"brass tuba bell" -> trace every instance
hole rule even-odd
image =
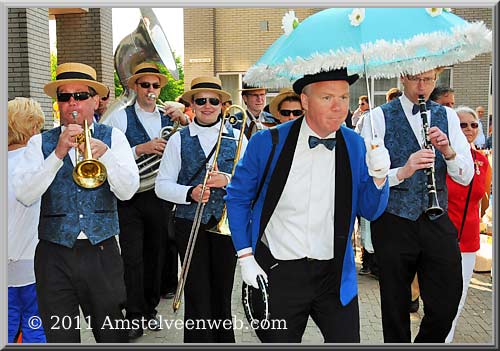
[[[90,141],[91,136],[87,121],[88,120],[84,120],[84,132],[76,136],[76,140],[79,145],[84,143],[84,150],[83,155],[80,154],[79,147],[75,147],[75,162],[76,164],[73,170],[72,175],[75,183],[84,188],[91,189],[101,186],[107,180],[107,172],[105,166],[100,161],[93,159],[91,150]],[[75,110],[72,115],[76,119],[77,114]]]

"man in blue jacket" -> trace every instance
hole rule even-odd
[[[388,199],[387,173],[390,166],[389,155],[381,140],[374,140],[367,153],[363,139],[353,131],[343,126],[349,105],[349,85],[357,81],[358,75],[348,76],[345,68],[302,77],[293,84],[294,91],[300,95],[306,116],[276,127],[278,138],[274,154],[271,129],[253,135],[227,189],[226,201],[230,228],[245,283],[257,288],[256,276],[260,274],[268,281],[270,319],[285,321],[286,327],[257,333],[263,342],[300,342],[309,316],[315,321],[327,342],[359,342],[359,314],[354,256],[350,240],[356,216],[360,215],[370,220],[377,218],[385,209]]]

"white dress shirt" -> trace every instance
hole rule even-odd
[[[470,151],[470,146],[460,127],[460,121],[457,115],[453,109],[444,106],[447,115],[448,125],[448,136],[450,145],[456,153],[456,157],[451,160],[445,160],[447,167],[447,172],[453,180],[463,185],[468,185],[473,175],[474,170],[472,157]],[[361,131],[361,134],[365,140],[372,140],[372,131],[371,124],[373,121],[374,131],[377,137],[383,140],[385,135],[385,121],[383,112],[381,108],[377,107],[371,111],[371,118],[369,114],[364,118],[364,125]],[[412,115],[412,109],[414,104],[403,94],[399,99],[403,108],[404,113],[420,145],[424,144],[423,126],[422,119],[419,111],[416,115]],[[398,168],[389,169],[389,186],[395,186],[399,184],[404,180],[399,180],[397,176]],[[427,114],[429,125],[431,125],[432,113],[428,109]]]
[[[63,161],[56,156],[54,151],[45,159],[41,148],[42,144],[42,138],[41,134],[37,134],[29,140],[26,151],[20,161],[13,174],[13,185],[16,197],[20,202],[28,206],[41,199],[41,197],[52,183],[58,171],[63,165]],[[98,159],[105,166],[107,173],[107,180],[110,186],[110,189],[119,200],[127,200],[131,198],[139,188],[139,179],[138,168],[133,157],[129,144],[124,134],[116,128],[113,128],[111,136],[111,147]],[[75,165],[75,151],[73,147],[68,153],[73,165]],[[82,232],[79,238],[87,238]],[[63,125],[61,133],[66,128]],[[93,129],[93,125],[89,128]]]
[[[8,151],[8,256],[8,287],[14,287],[25,286],[35,282],[34,267],[34,258],[36,246],[38,242],[38,228],[40,205],[39,200],[27,207],[16,199],[12,183],[13,179],[13,171],[25,152],[26,146],[15,150]]]
[[[178,184],[178,176],[182,166],[181,153],[181,140],[180,133],[175,133],[170,138],[162,157],[158,174],[155,181],[155,192],[158,197],[177,204],[189,204],[186,200],[187,192],[191,186]],[[203,127],[194,122],[188,125],[189,131],[191,137],[197,136],[206,158],[209,155],[217,140],[219,132],[220,122],[210,127]],[[243,136],[242,146],[239,158],[241,158],[246,150],[247,142],[246,138]],[[233,128],[234,137],[239,139],[240,131]],[[208,163],[213,163],[214,155],[212,155]],[[228,133],[225,125],[223,133]]]
[[[161,116],[159,111],[157,107],[154,108],[156,109],[152,112],[145,111],[137,102],[134,104],[134,108],[139,120],[143,126],[147,133],[151,140],[152,139],[160,137],[161,123]],[[103,125],[104,124],[117,128],[126,134],[127,126],[127,115],[125,109],[121,109],[114,112],[103,121]],[[135,153],[136,146],[132,147],[134,158],[137,159],[139,156]]]
[[[318,136],[308,125],[305,118],[301,126],[289,175],[278,203],[264,231],[264,240],[274,257],[281,260],[291,260],[305,257],[323,260],[333,259],[334,254],[334,218],[335,180],[335,163],[336,147],[331,151],[321,144],[312,149],[309,146],[308,141],[309,135]],[[335,132],[326,138],[335,137]]]

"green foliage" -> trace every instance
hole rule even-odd
[[[50,54],[50,62],[51,76],[51,80],[55,80],[56,78],[57,59],[57,57],[56,53],[52,52]]]
[[[165,66],[161,64],[159,66],[161,73],[165,74],[168,78],[167,84],[162,88],[159,98],[162,101],[173,101],[184,92],[184,73],[182,64],[179,56],[175,55],[175,51],[174,53],[175,60],[178,68],[179,76],[179,80],[175,81],[171,74]],[[121,95],[123,90],[117,74],[115,70],[114,76],[115,92],[115,96],[117,97]]]

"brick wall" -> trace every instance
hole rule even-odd
[[[50,54],[48,9],[44,8],[8,8],[8,100],[12,99],[16,97],[25,97],[32,98],[38,101],[41,105],[46,117],[45,127],[49,128],[53,126],[52,109],[52,101],[43,91],[43,86],[51,80],[50,69]]]
[[[470,61],[455,65],[453,71],[453,87],[455,91],[455,95],[456,105],[465,105],[474,109],[481,104],[487,111],[488,107],[488,95],[490,67],[492,63],[492,53],[486,53],[478,56]],[[479,21],[483,21],[489,29],[493,29],[492,22],[493,24],[492,10],[488,8],[454,8],[453,12],[459,16],[471,22]],[[487,112],[485,115],[482,121],[483,125],[483,130],[486,135],[487,129]]]
[[[243,73],[260,58],[265,51],[283,32],[281,28],[281,20],[284,14],[292,9],[284,8],[187,8],[184,11],[184,57],[185,89],[189,88],[190,81],[194,77],[204,75],[215,75],[219,73],[232,72]],[[294,10],[297,18],[301,21],[317,11],[317,9],[300,8]],[[190,62],[190,59],[205,59],[209,58],[212,62]]]
[[[110,88],[114,88],[113,70],[114,72],[113,55],[112,26],[112,8],[90,8],[87,13],[79,14],[62,14],[56,15],[57,47],[58,64],[69,62],[78,62],[90,65],[97,70],[97,80],[105,84]],[[111,96],[114,97],[114,89],[111,89]]]

